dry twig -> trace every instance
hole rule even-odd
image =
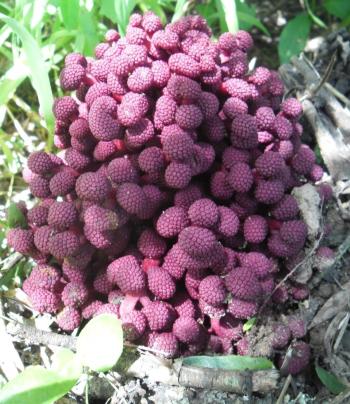
[[[283,402],[284,397],[292,380],[292,376],[289,374],[286,379],[284,383],[283,387],[279,396],[276,402],[276,404],[282,404]]]
[[[17,338],[25,340],[34,345],[53,345],[68,348],[72,350],[76,350],[76,337],[68,335],[64,335],[52,332],[41,330],[39,330],[35,327],[31,325],[26,324],[22,324],[18,322],[10,322],[7,326],[7,332]]]

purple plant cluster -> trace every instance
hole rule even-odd
[[[301,104],[294,98],[283,100],[284,86],[277,73],[261,66],[249,73],[247,53],[254,45],[248,32],[224,33],[215,42],[205,20],[198,16],[190,16],[164,26],[155,14],[132,14],[125,37],[121,38],[116,30],[107,31],[104,42],[96,46],[94,59],[77,53],[67,54],[60,76],[61,88],[69,94],[55,100],[53,109],[56,119],[55,144],[59,151],[56,155],[39,151],[30,155],[23,176],[38,204],[29,210],[22,206],[29,227],[11,229],[8,235],[8,244],[21,253],[30,256],[38,263],[22,286],[38,312],[57,313],[57,322],[63,331],[72,331],[83,321],[101,313],[113,313],[121,319],[128,340],[147,345],[169,358],[206,351],[244,353],[243,322],[257,313],[262,304],[274,291],[276,281],[285,270],[285,262],[294,258],[303,250],[307,237],[307,227],[299,215],[298,203],[290,192],[303,183],[319,181],[324,171],[316,164],[314,152],[301,142],[302,127],[298,121],[302,114]],[[308,296],[307,287],[289,281],[270,298],[269,304],[281,305],[290,300],[302,300]],[[291,338],[303,338],[305,333],[294,331],[296,324],[278,330],[274,348],[284,347]]]

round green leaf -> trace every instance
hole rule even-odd
[[[303,50],[306,44],[309,34],[311,26],[311,22],[310,19],[306,13],[301,13],[296,16],[287,23],[283,29],[280,36],[279,41],[278,50],[279,56],[281,63],[288,63],[292,56],[296,56],[300,54]]]
[[[41,366],[30,366],[0,389],[0,404],[22,404],[26,403],[45,404],[49,404],[53,403],[70,391],[75,384],[77,380],[76,378],[62,377],[54,371],[45,369]]]
[[[92,319],[83,329],[77,339],[77,354],[83,366],[86,366],[95,371],[102,372],[110,370],[117,362],[123,351],[123,334],[121,322],[115,315],[109,314],[103,314]]]

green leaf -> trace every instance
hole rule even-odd
[[[303,50],[306,44],[309,35],[311,22],[307,14],[303,13],[298,15],[288,22],[282,31],[279,42],[278,48],[279,56],[281,63],[285,63],[289,62],[290,58],[293,56],[299,55]]]
[[[263,370],[275,368],[272,362],[266,358],[250,357],[246,356],[232,355],[226,355],[224,356],[195,356],[184,358],[183,364],[196,367],[201,367],[219,369],[231,370],[235,371],[254,370]]]
[[[255,318],[257,317],[253,317],[251,318],[244,323],[243,327],[243,331],[246,332],[250,330],[255,324],[257,319]]]
[[[220,0],[215,0],[215,4],[218,12],[219,18],[219,22],[220,30],[221,32],[225,32],[228,31],[225,15],[222,4]]]
[[[240,23],[243,22],[251,27],[251,26],[255,26],[268,36],[271,36],[269,32],[265,26],[261,22],[259,19],[252,15],[244,12],[238,11],[237,13],[238,19]]]
[[[79,20],[81,31],[82,36],[84,39],[84,46],[82,50],[85,55],[92,56],[94,53],[94,49],[98,42],[99,38],[96,29],[97,24],[94,18],[93,14],[85,9],[81,9]]]
[[[188,1],[186,0],[180,0],[176,2],[176,5],[171,22],[174,22],[180,19],[186,12],[188,8]]]
[[[60,0],[59,3],[60,10],[62,15],[63,22],[65,26],[68,30],[72,30],[77,28],[78,27],[79,19],[79,13],[80,9],[79,4],[79,0]]]
[[[328,0],[324,1],[324,6],[328,12],[329,13],[343,20],[345,18],[350,15],[350,2],[347,0]]]
[[[70,350],[66,348],[58,348],[58,350],[53,354],[51,358],[52,362],[51,370],[57,372],[60,376],[79,379],[79,378],[83,372],[83,369],[80,361],[77,355]]]
[[[60,376],[55,372],[44,368],[40,366],[29,366],[21,373],[5,385],[0,391],[0,400],[1,404],[28,404],[32,403],[39,404],[50,404],[62,397],[75,385],[77,379],[64,378]]]
[[[47,128],[49,132],[48,147],[50,149],[53,143],[53,137],[54,121],[52,109],[53,101],[52,91],[49,79],[48,71],[39,46],[30,33],[21,25],[15,20],[1,13],[0,14],[0,20],[7,24],[20,39],[22,43],[22,48],[25,54],[28,66],[30,70],[31,81],[39,99],[40,109],[46,121]]]
[[[115,24],[117,24],[117,17],[115,8],[114,4],[114,0],[102,0],[101,2],[101,6],[100,11],[99,13],[103,16],[107,18]]]
[[[26,219],[24,215],[20,209],[19,209],[15,203],[11,203],[7,211],[7,224],[9,228],[22,227],[22,228],[26,227],[27,224]]]
[[[236,33],[239,29],[239,25],[236,7],[236,3],[235,0],[219,0],[221,5],[222,12],[223,12],[227,27],[228,27],[228,31],[232,33]]]
[[[341,393],[346,390],[347,386],[342,383],[336,376],[319,366],[315,366],[315,369],[318,376],[321,381],[330,392],[336,395]]]
[[[115,317],[117,316],[110,314],[103,314],[90,320],[80,333],[77,340],[77,354],[82,364],[90,368],[95,371],[108,371],[116,364],[123,351],[123,333],[120,320]]]

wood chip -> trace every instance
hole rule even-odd
[[[304,185],[293,189],[292,194],[296,199],[303,219],[308,229],[308,238],[314,241],[321,232],[321,220],[320,197],[316,189],[313,185],[309,184]]]

